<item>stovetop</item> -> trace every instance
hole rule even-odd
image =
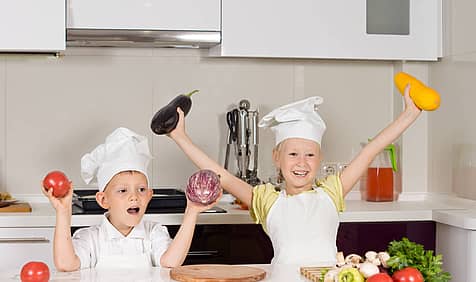
[[[146,211],[147,214],[161,214],[184,213],[187,201],[184,192],[176,189],[153,189],[154,193]],[[76,215],[81,214],[102,214],[107,211],[100,207],[96,201],[95,196],[97,190],[93,189],[84,189],[80,190],[75,190],[73,197],[73,206],[72,213]],[[218,207],[214,207],[204,212],[207,213],[226,213],[226,210]]]

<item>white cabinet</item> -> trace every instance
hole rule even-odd
[[[222,0],[222,43],[209,51],[211,56],[319,58],[364,59],[381,59],[436,60],[441,52],[441,0],[299,0],[293,1],[277,0],[242,0],[238,1]]]
[[[476,230],[467,229],[445,224],[437,223],[436,246],[436,253],[443,255],[443,269],[451,273],[452,277],[452,281],[458,282],[469,281],[474,281],[474,277],[476,277],[476,268],[474,267],[476,264]]]
[[[0,52],[54,52],[64,50],[66,42],[65,29],[66,24],[65,15],[65,0],[2,0],[0,3]]]
[[[0,252],[1,256],[0,265],[0,271],[5,270],[18,269],[18,274],[20,271],[22,266],[29,261],[41,261],[49,265],[50,271],[54,270],[53,257],[53,250],[52,245],[54,232],[54,228],[0,228]]]
[[[67,16],[68,20],[67,27],[75,29],[130,29],[153,30],[215,31],[220,31],[220,0],[136,0],[132,1],[126,0],[68,0],[68,5]]]

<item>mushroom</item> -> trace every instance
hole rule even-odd
[[[338,269],[332,269],[327,272],[326,273],[324,277],[324,282],[332,282],[336,281],[336,279],[340,270]]]
[[[378,255],[377,255],[383,267],[387,268],[388,267],[387,262],[390,257],[390,255],[386,252],[379,252]]]
[[[370,262],[366,261],[366,262],[360,264],[359,269],[360,273],[366,278],[367,278],[375,274],[379,273],[379,269],[378,266],[375,265]]]
[[[367,261],[377,266],[380,266],[381,264],[381,262],[379,258],[377,256],[375,259],[369,260]]]
[[[371,261],[377,258],[377,252],[373,251],[367,251],[365,254],[365,256],[366,260]]]
[[[336,261],[337,259],[336,265],[340,267],[341,266],[345,264],[346,263],[344,257],[343,252],[338,252],[336,255]]]
[[[351,254],[347,256],[346,255],[345,262],[347,264],[352,264],[350,265],[354,266],[358,267],[361,261],[362,261],[362,257],[356,254]]]

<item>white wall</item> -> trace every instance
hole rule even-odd
[[[353,157],[361,142],[374,135],[393,119],[394,102],[402,99],[394,92],[393,75],[395,67],[392,62],[370,61],[206,58],[206,51],[171,49],[80,49],[67,49],[65,56],[58,58],[48,58],[40,56],[0,56],[0,165],[1,189],[16,194],[38,194],[41,178],[51,169],[63,169],[78,187],[86,186],[80,178],[80,157],[104,140],[105,136],[118,126],[125,126],[149,137],[155,159],[150,169],[153,186],[173,185],[182,187],[195,168],[175,145],[167,137],[154,135],[149,128],[151,118],[155,112],[178,94],[200,88],[200,92],[193,97],[193,107],[186,120],[188,130],[195,142],[214,158],[223,163],[227,130],[224,117],[225,112],[244,98],[248,98],[254,107],[259,106],[261,116],[278,106],[310,95],[322,95],[325,101],[321,108],[321,112],[328,125],[328,131],[323,139],[324,161],[347,162]],[[275,172],[271,163],[272,135],[268,131],[261,131],[260,176],[266,179]],[[426,187],[406,187],[410,190],[425,191]]]
[[[440,109],[429,117],[429,147],[430,151],[429,174],[429,188],[435,192],[454,192],[467,198],[476,199],[476,112],[473,107],[476,103],[475,87],[476,77],[476,34],[469,28],[476,25],[474,14],[476,7],[476,2],[472,0],[460,0],[456,1],[446,1],[445,12],[445,30],[446,34],[445,43],[445,58],[439,62],[430,65],[430,81],[433,86],[440,91],[442,101]]]

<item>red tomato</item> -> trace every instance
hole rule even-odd
[[[27,263],[22,267],[20,277],[22,282],[48,282],[50,277],[50,274],[48,266],[46,264],[42,262],[33,261]]]
[[[369,277],[366,281],[367,282],[393,282],[392,278],[386,273],[380,273],[373,275]]]
[[[53,195],[58,198],[64,197],[69,191],[71,188],[71,183],[64,173],[60,171],[52,171],[47,174],[43,180],[43,186],[47,191],[52,188],[53,190]]]
[[[394,282],[423,282],[424,280],[423,276],[419,270],[413,267],[407,267],[393,273],[392,277]]]

